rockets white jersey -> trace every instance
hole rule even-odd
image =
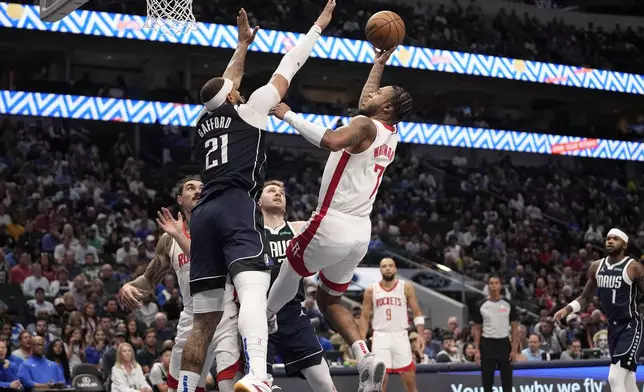
[[[184,308],[189,311],[192,311],[192,297],[190,293],[190,257],[183,252],[177,241],[173,239],[169,254],[173,268],[176,274]],[[184,223],[183,233],[190,240],[190,236]]]
[[[375,140],[367,150],[357,154],[351,154],[345,150],[332,152],[327,161],[322,178],[318,202],[318,212],[325,209],[330,209],[350,215],[360,217],[368,217],[370,213],[386,168],[394,160],[395,152],[399,138],[394,127],[388,126],[376,120],[371,120],[376,124],[377,132]]]
[[[404,290],[405,281],[398,279],[391,290],[387,290],[381,286],[380,282],[373,284],[373,308],[372,327],[374,331],[387,332],[398,332],[409,329],[407,301]]]

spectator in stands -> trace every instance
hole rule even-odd
[[[169,367],[171,355],[172,350],[167,348],[162,351],[161,356],[161,361],[154,364],[150,372],[149,377],[150,382],[153,386],[154,392],[168,392],[167,380],[167,376],[169,372]]]
[[[30,297],[34,297],[37,288],[42,288],[44,293],[49,291],[50,284],[47,278],[44,277],[42,273],[42,269],[41,265],[36,263],[37,264],[32,265],[31,268],[32,275],[27,277],[24,281],[22,285],[24,295]]]
[[[153,300],[152,294],[144,296],[141,300],[141,306],[136,310],[137,320],[146,325],[146,327],[151,326],[155,319],[155,316],[159,313],[159,309],[157,305]]]
[[[522,355],[525,356],[527,361],[543,361],[546,354],[546,352],[541,349],[541,338],[539,334],[534,333],[529,336],[529,346],[522,351]]]
[[[163,313],[157,313],[154,320],[154,327],[156,332],[156,336],[157,342],[163,342],[167,340],[172,340],[174,337],[174,331],[170,328],[167,325],[168,320],[166,315]]]
[[[93,339],[90,343],[85,349],[85,359],[86,363],[92,364],[98,366],[108,344],[107,337],[106,333],[102,329],[98,328],[94,333]]]
[[[420,352],[418,342],[419,336],[417,332],[410,332],[409,337],[414,363],[419,364],[426,364],[432,362],[429,358],[424,352]]]
[[[84,362],[85,358],[85,350],[86,346],[84,336],[81,328],[74,328],[69,338],[66,349],[69,360],[69,366],[71,371],[78,365]]]
[[[32,274],[30,263],[30,255],[26,253],[22,253],[18,260],[18,265],[14,266],[11,270],[11,282],[15,284],[23,284],[26,279]]]
[[[49,316],[45,314],[38,314],[35,324],[35,332],[34,337],[42,337],[45,343],[45,348],[47,348],[50,342],[54,341],[57,338],[53,334],[49,332]]]
[[[28,301],[27,303],[35,316],[41,313],[44,313],[48,315],[52,315],[56,313],[54,305],[50,302],[45,300],[45,294],[46,290],[42,287],[37,287],[34,292],[35,298]]]
[[[424,332],[425,346],[424,354],[431,359],[435,359],[436,355],[442,350],[440,342],[438,342],[432,339],[433,333],[430,328],[425,328]]]
[[[51,282],[50,287],[49,295],[55,297],[62,297],[66,292],[70,291],[72,283],[68,280],[69,276],[67,269],[61,265],[56,271],[56,280]]]
[[[19,370],[19,378],[24,387],[28,389],[51,389],[55,387],[59,388],[65,385],[65,379],[60,367],[56,363],[49,360],[44,357],[45,343],[44,339],[39,336],[33,337],[33,351],[30,357],[21,364]]]
[[[60,339],[56,339],[50,343],[47,349],[46,358],[51,361],[56,363],[59,367],[64,377],[66,384],[71,385],[71,375],[68,354],[66,350],[64,342]]]
[[[114,336],[115,336],[113,343],[105,349],[105,351],[101,360],[103,373],[103,377],[106,381],[110,379],[112,370],[116,362],[117,358],[117,351],[119,346],[123,343],[125,343],[126,335],[122,332],[115,332]]]
[[[10,263],[5,257],[5,252],[3,248],[0,248],[0,284],[6,284],[10,283],[11,273],[11,268],[12,268]]]
[[[77,255],[77,259],[82,263],[87,259],[87,255],[92,255],[95,262],[99,260],[98,252],[96,248],[88,243],[88,238],[86,234],[81,234],[78,239],[79,243],[78,247],[76,249]]]
[[[127,333],[126,331],[127,336],[126,341],[132,345],[135,350],[138,350],[144,347],[144,342],[138,331],[139,331],[137,319],[132,317],[130,314],[127,321]],[[146,324],[146,329],[148,327]]]
[[[17,357],[24,361],[29,358],[32,352],[32,335],[27,331],[22,331],[19,335],[19,340],[18,338],[19,345],[18,349],[12,351],[12,355]]]
[[[574,339],[567,350],[562,353],[560,357],[561,360],[578,360],[582,359],[582,354],[581,343],[579,339]]]
[[[42,269],[42,274],[50,283],[50,291],[51,289],[51,284],[56,278],[56,272],[54,268],[53,268],[51,256],[50,254],[41,251],[40,256],[40,260],[39,262]]]
[[[462,358],[464,363],[475,363],[476,361],[476,348],[474,344],[472,343],[467,343],[463,345],[462,354]]]
[[[100,278],[104,285],[105,294],[108,296],[113,296],[117,294],[121,286],[121,282],[114,275],[112,266],[109,264],[102,264]]]
[[[154,362],[156,362],[159,357],[159,354],[157,350],[157,344],[156,333],[154,329],[150,328],[145,331],[144,337],[144,347],[140,349],[136,352],[136,358],[137,362],[141,365],[144,374],[148,374],[150,371]]]
[[[133,390],[143,392],[147,391],[152,392],[151,386],[147,383],[141,367],[135,360],[132,347],[127,343],[123,343],[118,346],[117,353],[116,362],[112,370],[111,379],[111,392],[130,392]]]
[[[91,342],[93,337],[96,330],[99,326],[99,323],[96,312],[96,306],[94,303],[88,302],[83,309],[83,328],[86,333],[87,338],[86,341]]]
[[[442,349],[436,356],[436,363],[448,363],[450,362],[457,363],[463,362],[458,349],[455,343],[454,335],[447,333],[443,336],[442,343]]]
[[[594,335],[593,339],[594,343],[594,347],[600,349],[600,358],[610,358],[610,352],[608,344],[608,335],[607,330],[600,330]]]
[[[64,254],[63,266],[68,270],[69,279],[73,280],[82,273],[81,264],[77,263],[75,254],[73,251],[69,251]]]
[[[93,281],[94,279],[98,279],[100,274],[100,267],[97,263],[97,259],[95,257],[93,253],[87,253],[84,258],[83,265],[81,268],[83,274],[89,282]]]
[[[47,253],[54,254],[56,248],[59,243],[60,233],[58,233],[57,225],[53,223],[49,225],[49,230],[43,237],[41,241],[41,247],[42,251]],[[59,261],[55,259],[58,264]]]
[[[63,236],[62,242],[55,247],[54,252],[54,258],[57,264],[63,263],[68,254],[72,255],[75,261],[77,261],[77,253],[78,251],[77,246],[72,245],[72,238],[67,236]]]
[[[18,365],[10,361],[8,355],[8,350],[7,341],[0,339],[0,389],[4,389],[21,390],[22,386],[18,376]]]
[[[118,302],[115,297],[107,299],[103,314],[107,314],[114,320],[125,320],[125,316],[123,312],[119,307]]]
[[[122,247],[116,251],[116,264],[125,264],[127,260],[128,255],[130,257],[138,257],[138,253],[137,249],[131,246],[131,239],[128,237],[123,237],[121,241]]]

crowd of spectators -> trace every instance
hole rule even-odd
[[[63,123],[50,119],[32,120],[3,119],[0,146],[0,297],[1,334],[0,358],[9,360],[0,377],[11,385],[70,384],[75,369],[83,363],[100,368],[117,392],[125,379],[140,390],[162,390],[181,304],[175,277],[170,274],[137,312],[128,312],[119,301],[118,292],[123,282],[140,275],[153,255],[159,232],[152,218],[159,208],[173,203],[169,193],[174,181],[167,167],[158,168],[137,158],[124,135],[114,138],[112,146],[99,148],[92,142],[94,135],[78,123]],[[556,166],[537,168],[514,167],[508,159],[499,164],[469,163],[465,155],[456,153],[452,162],[433,161],[411,153],[409,145],[400,145],[395,163],[385,174],[374,210],[371,253],[387,247],[432,268],[439,264],[481,279],[491,270],[499,273],[505,278],[507,295],[540,313],[540,322],[522,325],[522,351],[527,360],[539,355],[535,338],[548,357],[578,357],[577,340],[582,348],[604,350],[602,333],[605,321],[600,310],[591,307],[577,318],[569,318],[566,328],[555,326],[549,317],[580,290],[588,261],[598,257],[605,232],[615,224],[634,236],[633,250],[639,258],[644,248],[644,227],[639,226],[641,184],[599,170],[590,175]],[[289,197],[289,219],[305,220],[316,206],[322,166],[319,156],[275,147],[269,151],[269,177],[284,179]],[[472,348],[468,324],[461,328],[450,320],[449,331],[428,331],[429,337],[411,334],[409,339],[429,338],[428,351],[416,355],[418,362],[471,360]],[[304,304],[326,350],[339,356],[330,360],[338,366],[355,364],[349,350],[320,314],[314,300],[315,286],[309,286]]]

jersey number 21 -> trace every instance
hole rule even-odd
[[[207,150],[205,162],[205,170],[209,170],[209,169],[228,163],[228,134],[224,134],[217,137],[211,138],[205,141],[205,147]],[[219,151],[219,157],[215,154]]]

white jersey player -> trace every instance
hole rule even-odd
[[[183,348],[193,328],[193,300],[190,292],[189,279],[190,259],[189,255],[190,245],[190,234],[180,212],[178,219],[174,219],[168,210],[164,208],[156,221],[165,232],[158,241],[155,258],[149,264],[144,275],[123,286],[121,295],[124,303],[131,309],[138,308],[140,297],[154,292],[155,288],[173,268],[177,276],[184,309],[181,313],[171,357],[167,383],[170,390],[177,390]],[[208,349],[207,359],[198,384],[198,391],[205,391],[207,377],[214,360],[216,359],[217,369],[217,380],[220,392],[232,392],[235,382],[241,378],[243,371],[237,324],[237,307],[234,300],[234,287],[228,282],[225,288],[225,297],[224,314],[219,324]],[[196,177],[187,177],[178,184],[177,201],[186,219],[190,219],[190,212],[199,196],[203,185]]]
[[[351,312],[340,304],[340,298],[349,285],[355,269],[366,253],[371,235],[370,213],[386,168],[393,161],[397,144],[399,139],[395,126],[412,108],[412,97],[399,86],[379,87],[386,61],[396,48],[375,54],[376,59],[360,99],[360,115],[352,118],[349,124],[332,131],[309,122],[292,112],[283,102],[273,108],[272,114],[290,124],[310,142],[319,147],[332,151],[325,167],[319,196],[319,205],[301,234],[292,240],[287,250],[288,265],[282,266],[280,273],[270,292],[268,302],[269,331],[275,330],[275,315],[287,301],[294,297],[300,277],[312,276],[319,271],[320,285],[317,300],[319,308],[351,347],[358,362],[360,377],[359,392],[381,391],[384,381],[386,366],[369,352]]]
[[[416,297],[414,287],[402,280],[396,278],[397,269],[394,260],[390,258],[384,258],[380,263],[381,281],[365,289],[362,311],[359,325],[362,338],[366,338],[370,319],[373,331],[372,342],[372,350],[375,356],[385,362],[388,374],[400,374],[406,392],[417,392],[415,373],[415,364],[408,335],[408,308],[412,311],[414,323],[419,336],[424,336],[424,319]],[[424,342],[421,338],[418,350],[422,353],[424,349]],[[385,383],[383,391],[387,388]]]

